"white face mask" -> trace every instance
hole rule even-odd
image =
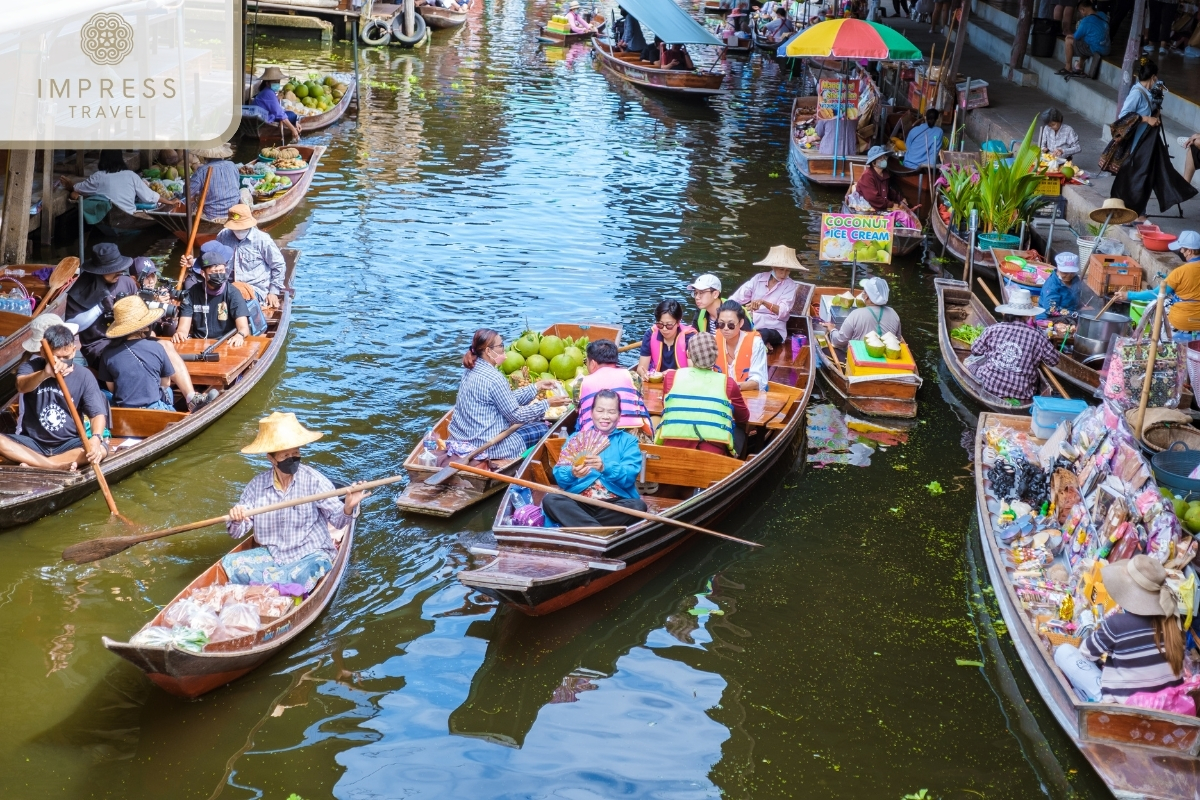
[[[240,241],[245,240],[249,234],[249,229],[245,229],[243,230],[233,230],[233,236]]]

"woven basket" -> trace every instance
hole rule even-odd
[[[1050,631],[1041,631],[1041,624],[1047,621],[1052,617],[1044,615],[1036,615],[1036,628],[1039,634],[1047,639],[1051,645],[1051,652],[1060,645],[1065,644],[1070,644],[1077,647],[1083,642],[1082,637],[1069,635]]]
[[[1200,492],[1200,480],[1188,478],[1189,474],[1200,464],[1200,450],[1189,449],[1183,441],[1173,442],[1166,450],[1151,456],[1152,471],[1157,482],[1179,492]]]
[[[1147,428],[1144,433],[1144,443],[1147,449],[1155,453],[1163,452],[1175,442],[1182,442],[1189,450],[1200,450],[1200,429],[1188,424],[1180,424],[1160,423]]]

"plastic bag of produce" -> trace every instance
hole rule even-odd
[[[186,626],[188,621],[193,613],[204,608],[190,597],[174,603],[166,609],[163,618],[164,624],[169,627]]]
[[[172,628],[161,626],[151,626],[140,631],[129,640],[129,644],[139,646],[165,648],[170,646],[174,639],[174,632]]]
[[[227,638],[235,638],[255,633],[258,629],[260,624],[260,615],[257,607],[249,603],[235,603],[226,606],[220,613],[220,620]]]
[[[178,627],[173,630],[173,637],[172,644],[181,649],[193,652],[202,652],[205,645],[211,640],[206,632],[194,628],[182,627]]]

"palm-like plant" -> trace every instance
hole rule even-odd
[[[954,227],[958,229],[962,228],[965,220],[972,209],[977,208],[978,200],[978,185],[975,169],[958,166],[952,166],[945,174],[947,185],[943,188],[942,193],[946,200],[951,213],[951,220]]]
[[[1023,214],[1027,214],[1032,199],[1037,196],[1038,186],[1043,177],[1044,170],[1037,169],[1039,149],[1032,143],[1036,119],[1031,124],[1020,146],[1013,155],[1011,164],[999,160],[982,168],[978,188],[978,208],[984,232],[1005,234],[1014,229]]]

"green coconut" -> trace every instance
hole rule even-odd
[[[535,352],[526,358],[525,365],[528,366],[531,373],[542,373],[547,372],[550,368],[550,362],[543,356]]]
[[[893,348],[885,345],[885,356],[887,359],[896,360],[900,359],[902,355],[902,350],[898,345]]]
[[[577,347],[570,346],[564,350],[564,354],[570,357],[574,363],[576,367],[580,367],[584,365],[585,361],[585,353]]]
[[[1193,534],[1200,533],[1200,508],[1189,508],[1182,520],[1184,527]]]
[[[538,380],[556,380],[555,376],[549,372],[544,372],[538,375]]]
[[[1170,496],[1170,502],[1172,506],[1174,513],[1178,518],[1183,519],[1189,510],[1187,502]]]
[[[864,343],[868,355],[874,358],[882,358],[886,357],[886,346],[881,342],[877,343],[869,342],[870,341]]]
[[[539,348],[539,353],[548,360],[552,360],[557,356],[562,354],[565,350],[565,346],[561,338],[551,335],[542,338]]]
[[[577,366],[571,357],[565,353],[560,353],[550,360],[550,369],[556,379],[563,380],[569,380],[574,377]]]
[[[514,343],[513,348],[526,359],[539,353],[539,344],[534,334],[530,332],[526,332]]]
[[[507,375],[523,367],[526,362],[525,358],[518,352],[514,350],[510,350],[506,352],[504,362],[500,365],[500,370],[503,374]]]

